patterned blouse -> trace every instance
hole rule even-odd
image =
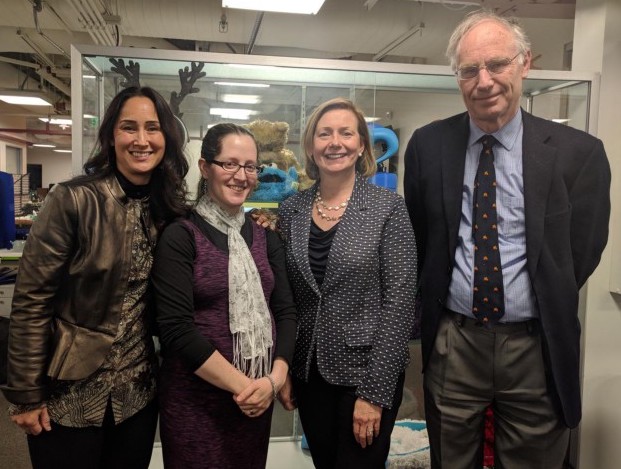
[[[60,425],[72,427],[102,426],[107,404],[110,400],[115,423],[117,424],[129,418],[145,407],[155,397],[156,383],[155,376],[157,365],[153,343],[145,314],[147,306],[149,277],[153,260],[153,247],[146,235],[142,214],[149,208],[147,200],[131,199],[128,209],[136,212],[136,224],[133,229],[132,250],[132,257],[128,282],[116,337],[108,355],[99,369],[89,377],[78,381],[56,381],[47,404],[48,411],[52,420]],[[12,406],[11,414],[26,410],[23,406]]]

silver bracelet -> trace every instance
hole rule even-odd
[[[273,393],[273,400],[275,401],[277,398],[277,394],[275,382],[273,378],[272,378],[269,374],[265,376],[269,381],[271,385]]]

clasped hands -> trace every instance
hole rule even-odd
[[[238,394],[234,394],[233,398],[243,413],[249,417],[255,418],[261,416],[270,406],[274,398],[274,390],[270,381],[267,377],[251,380],[245,389]],[[291,377],[287,375],[285,381],[281,383],[275,380],[275,389],[278,398],[286,410],[292,410],[296,407],[292,392]]]

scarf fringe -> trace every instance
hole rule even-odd
[[[244,356],[243,350],[244,334],[240,333],[233,333],[233,359],[232,364],[245,375],[252,379],[257,379],[269,375],[271,372],[273,360],[273,346],[271,346],[271,340],[267,341],[270,344],[265,344],[266,341],[262,340],[258,350],[253,351],[250,356]],[[259,353],[259,350],[266,350],[265,354]]]

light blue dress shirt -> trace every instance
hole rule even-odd
[[[534,294],[527,268],[524,191],[522,164],[522,139],[523,135],[522,114],[519,110],[513,119],[492,135],[500,142],[493,147],[497,185],[497,204],[499,245],[502,267],[504,290],[505,313],[499,322],[518,322],[538,317]],[[463,185],[461,218],[454,266],[446,304],[447,308],[472,318],[474,247],[472,232],[473,200],[474,182],[482,145],[478,140],[486,134],[470,119],[470,133],[466,155]]]

